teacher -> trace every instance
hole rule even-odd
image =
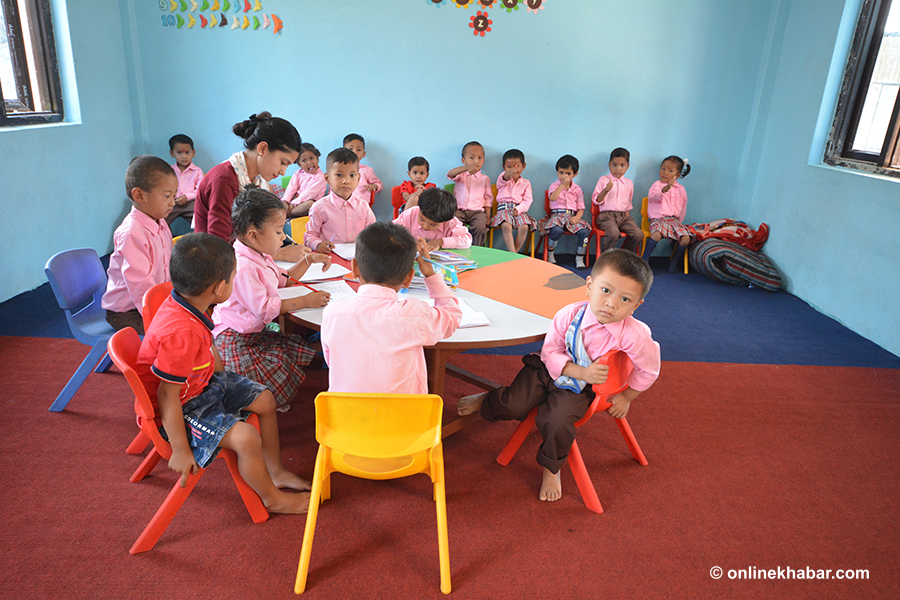
[[[214,167],[206,174],[199,185],[194,210],[194,231],[212,234],[229,242],[233,241],[231,212],[233,203],[241,189],[251,184],[271,192],[269,181],[284,174],[287,167],[297,160],[301,145],[300,135],[291,123],[284,119],[274,117],[268,112],[260,112],[233,126],[233,133],[244,140],[244,150],[235,153],[230,158]],[[305,249],[301,246],[285,246],[274,255],[275,260],[297,261],[301,259]]]

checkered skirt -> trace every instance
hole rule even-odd
[[[226,370],[235,372],[264,385],[274,394],[278,406],[286,404],[294,395],[306,377],[302,367],[309,365],[315,354],[300,335],[268,331],[243,334],[227,328],[214,340]]]
[[[490,227],[494,228],[499,226],[504,222],[510,223],[512,227],[517,229],[523,225],[532,230],[536,230],[537,222],[531,216],[526,213],[522,213],[514,214],[513,210],[517,208],[514,203],[499,203],[497,212],[490,222]]]
[[[548,234],[552,227],[560,227],[571,234],[575,234],[580,231],[591,228],[587,222],[580,220],[573,226],[570,221],[571,217],[575,215],[577,211],[573,211],[558,209],[551,210],[551,217],[542,219],[538,224],[538,229],[544,234]]]
[[[663,238],[676,240],[683,236],[687,236],[694,237],[693,231],[686,225],[681,222],[675,217],[670,216],[666,216],[658,219],[650,219],[650,234],[660,232]]]

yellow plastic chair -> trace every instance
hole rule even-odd
[[[644,236],[641,246],[641,256],[643,256],[647,241],[650,237],[650,222],[648,214],[648,197],[643,197],[641,212],[642,218],[641,229]],[[688,274],[689,270],[688,263],[688,251],[686,248],[684,255],[684,274]],[[674,247],[677,242],[673,242],[673,255],[675,249]]]
[[[526,244],[530,244],[530,256],[534,259],[535,251],[535,244],[536,230],[529,230],[528,235],[529,236],[526,240]],[[496,214],[497,210],[497,186],[493,183],[492,188],[494,199],[488,219],[490,222]],[[488,247],[493,248],[493,241],[495,228],[489,227],[488,238]]]
[[[307,225],[310,219],[311,218],[307,216],[290,219],[291,237],[299,244],[303,245],[303,237],[305,233]]]
[[[308,512],[294,591],[301,595],[305,590],[319,504],[331,497],[330,473],[336,472],[367,479],[392,479],[423,473],[430,477],[434,485],[433,498],[436,503],[441,590],[445,595],[451,591],[444,470],[441,439],[442,401],[438,395],[370,394],[323,392],[316,397],[316,438],[319,443]]]
[[[173,238],[173,247],[177,242],[177,241],[183,237],[183,235],[180,235]]]

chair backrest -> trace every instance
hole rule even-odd
[[[315,401],[316,411],[316,438],[320,444],[347,454],[373,459],[412,455],[437,446],[441,440],[442,402],[440,396],[429,394],[422,395],[400,394],[372,394],[325,392],[318,395]]]
[[[86,309],[102,311],[99,301],[106,288],[107,276],[96,251],[88,247],[60,252],[51,257],[46,263],[45,272],[60,308],[74,315]]]
[[[605,411],[610,405],[608,398],[624,390],[627,386],[627,381],[633,369],[633,365],[627,354],[621,351],[612,351],[599,358],[600,362],[609,366],[608,379],[602,384],[593,385],[593,390],[596,395],[594,400],[580,420],[575,423],[575,427],[580,427],[594,414],[598,411]]]
[[[302,217],[298,217],[291,220],[291,237],[299,244],[303,244],[303,239],[310,216],[304,216]]]
[[[171,282],[165,282],[152,286],[144,295],[142,301],[142,316],[144,327],[144,332],[148,331],[153,318],[164,300],[171,294],[173,287]]]
[[[283,175],[281,179],[281,187],[286,190],[288,188],[292,175]]]
[[[140,338],[135,330],[129,326],[114,333],[108,343],[108,353],[116,367],[123,373],[135,396],[135,411],[139,418],[140,427],[144,434],[151,438],[160,454],[167,458],[166,452],[170,452],[170,446],[162,437],[158,430],[157,419],[157,412],[148,395],[143,383],[135,371],[135,366],[141,343]]]
[[[642,209],[641,207],[642,223],[641,228],[645,231],[649,231],[648,201],[648,197],[644,197],[642,200]]]
[[[549,194],[549,190],[545,190],[545,201],[544,205],[546,216],[549,220],[551,214],[550,205]]]
[[[370,196],[369,203],[370,207],[374,205],[375,198],[375,194],[376,194],[375,190],[373,190],[370,192]]]
[[[594,200],[585,198],[585,202],[590,202],[591,209],[591,213],[593,218],[593,222],[596,223],[596,218],[599,214],[600,210],[600,206],[592,201]]]
[[[448,193],[454,194],[455,187],[455,183],[448,183],[450,184],[445,184],[444,187],[445,191],[450,192]]]
[[[400,190],[400,186],[394,186],[391,190],[391,203],[394,210],[393,214],[395,219],[399,216],[399,209],[404,203],[401,191]]]

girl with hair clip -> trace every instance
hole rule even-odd
[[[286,206],[289,218],[307,216],[313,203],[326,195],[327,187],[323,170],[319,168],[320,151],[311,143],[302,143],[299,157],[296,162],[300,168],[293,174],[282,199]]]
[[[693,235],[689,227],[683,224],[686,213],[687,197],[684,187],[676,181],[688,175],[692,169],[687,160],[673,155],[665,158],[660,165],[659,180],[652,185],[648,194],[648,213],[651,236],[647,241],[642,257],[647,262],[662,236],[679,242],[670,261],[668,272],[678,272],[678,266]]]
[[[301,149],[301,137],[292,124],[267,112],[260,112],[233,126],[233,133],[244,140],[244,150],[235,153],[225,161],[214,167],[208,172],[199,185],[195,203],[194,218],[194,230],[215,235],[229,242],[233,240],[231,217],[233,204],[240,191],[250,184],[271,192],[269,181],[284,174],[286,168],[297,160]],[[276,260],[295,261],[303,258],[305,251],[300,246],[288,246],[275,253]]]
[[[288,269],[279,269],[272,257],[284,240],[285,211],[282,202],[272,193],[249,186],[235,198],[232,214],[233,228],[236,239],[233,245],[238,263],[233,280],[233,292],[227,301],[216,306],[213,315],[215,344],[226,369],[263,384],[274,394],[278,407],[287,407],[305,378],[303,367],[310,363],[315,354],[301,336],[270,330],[267,326],[282,314],[303,308],[321,308],[329,302],[328,292],[312,292],[300,297],[281,300],[277,289],[290,286],[301,278],[312,263],[323,263],[325,270],[331,265],[331,257],[318,253],[307,253],[304,258]]]

